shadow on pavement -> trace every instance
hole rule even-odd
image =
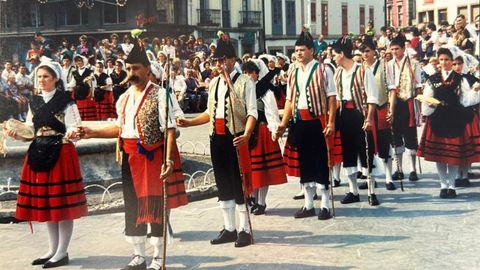
[[[369,217],[384,217],[399,218],[397,217],[406,218],[422,217],[431,216],[457,216],[471,212],[476,211],[474,210],[434,210],[428,209],[424,210],[420,209],[410,210],[402,210],[399,208],[387,207],[383,207],[380,205],[379,207],[359,208],[336,208],[337,217],[345,216],[346,217],[358,217],[362,218]]]
[[[227,265],[215,267],[210,266],[206,267],[196,267],[191,269],[199,269],[220,270],[260,270],[258,269],[265,270],[321,270],[325,269],[338,270],[343,270],[352,269],[356,267],[338,267],[332,266],[310,265],[303,264],[281,263],[272,264],[262,263],[252,263],[250,264],[239,264]],[[191,268],[172,268],[168,267],[168,269],[189,269]]]

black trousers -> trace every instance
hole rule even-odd
[[[397,99],[395,107],[394,122],[393,121],[394,143],[394,147],[399,147],[404,146],[409,149],[417,149],[418,147],[417,131],[416,126],[412,127],[409,127],[409,123],[411,118],[412,117],[408,107],[408,102]]]
[[[124,200],[125,208],[125,236],[147,236],[147,224],[136,224],[138,209],[138,201],[133,182],[131,175],[130,167],[128,163],[128,155],[123,151],[122,174],[122,183]],[[151,236],[156,237],[163,237],[163,224],[151,223]]]
[[[361,112],[355,109],[348,109],[344,108],[342,111],[337,113],[338,117],[338,128],[341,134],[341,139],[343,154],[343,167],[357,167],[358,158],[360,158],[361,166],[367,169],[367,157],[366,148],[365,131],[362,129],[364,121],[364,117]],[[374,142],[372,132],[367,132],[369,162],[370,166],[369,170],[371,173],[374,154]]]
[[[240,174],[237,155],[235,146],[233,144],[233,137],[231,134],[219,135],[215,134],[210,137],[210,148],[212,163],[214,171],[215,180],[218,191],[219,201],[235,200],[236,204],[241,204],[245,203]]]

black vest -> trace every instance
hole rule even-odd
[[[87,68],[86,67],[82,75],[80,75],[78,70],[73,71],[73,77],[76,82],[76,87],[74,93],[74,98],[77,100],[83,100],[87,98],[90,93],[90,87],[86,84],[83,81],[94,72]]]

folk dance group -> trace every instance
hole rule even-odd
[[[284,113],[281,121],[271,83],[273,76],[263,62],[254,59],[244,64],[242,74],[235,69],[236,53],[227,33],[220,35],[215,56],[221,73],[210,82],[207,110],[193,119],[175,118],[178,105],[172,96],[152,78],[147,56],[140,42],[136,42],[125,64],[131,86],[116,102],[117,121],[106,128],[93,129],[82,126],[77,106],[72,98],[58,88],[60,70],[50,63],[42,63],[37,69],[38,86],[42,93],[30,102],[27,124],[33,127],[35,136],[27,155],[22,172],[16,216],[20,220],[46,222],[49,236],[49,250],[31,263],[48,268],[69,264],[68,248],[73,229],[73,220],[87,215],[86,199],[78,159],[73,142],[90,138],[119,138],[121,150],[123,188],[125,203],[125,233],[127,241],[133,246],[133,258],[123,269],[147,269],[145,246],[148,230],[154,250],[148,269],[161,269],[164,264],[165,226],[164,205],[169,210],[188,204],[180,160],[175,138],[175,128],[194,126],[209,123],[210,146],[218,197],[224,220],[224,225],[218,236],[210,241],[212,245],[234,242],[235,247],[244,247],[253,243],[249,211],[256,215],[265,214],[268,186],[287,183],[286,175],[298,177],[304,189],[304,204],[294,215],[295,219],[318,215],[319,220],[331,219],[332,215],[329,205],[332,185],[338,186],[341,162],[346,172],[350,190],[340,203],[345,204],[360,202],[358,186],[367,188],[369,205],[380,204],[375,194],[376,183],[370,177],[366,184],[357,184],[358,161],[367,176],[371,174],[374,154],[378,155],[385,165],[387,191],[396,189],[393,179],[403,179],[402,156],[406,149],[412,165],[409,177],[412,181],[418,180],[415,164],[416,154],[436,163],[441,185],[440,198],[456,197],[455,180],[460,169],[467,170],[470,163],[480,161],[480,132],[477,106],[480,101],[479,86],[452,67],[455,60],[448,48],[437,51],[441,70],[429,78],[423,90],[422,114],[427,118],[419,146],[417,142],[414,99],[422,89],[419,66],[405,55],[405,39],[400,35],[393,40],[390,47],[394,57],[390,62],[375,58],[375,44],[367,39],[361,48],[365,63],[360,64],[352,61],[352,44],[349,38],[341,38],[332,46],[335,65],[314,61],[313,38],[304,28],[295,45],[296,62],[291,64],[286,77],[287,94]],[[288,127],[288,135],[283,156],[278,142]],[[319,185],[321,198],[320,209],[317,214],[313,202]],[[396,156],[398,172],[392,173],[392,155]],[[249,209],[247,202],[250,195],[255,198],[255,205]],[[9,130],[9,136],[15,136],[15,130]],[[240,224],[236,228],[236,214]]]

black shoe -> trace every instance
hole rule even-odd
[[[358,185],[358,188],[362,190],[368,189],[368,183],[369,182],[365,181]],[[377,188],[377,183],[375,180],[374,183],[375,188]]]
[[[465,178],[461,179],[456,179],[455,182],[455,186],[458,187],[469,187],[471,184],[468,178]]]
[[[163,270],[162,266],[161,265],[161,258],[159,257],[154,257],[152,260],[151,266],[146,269],[147,270]]]
[[[144,259],[143,263],[142,263],[138,265],[127,265],[123,268],[120,270],[145,270],[147,266],[146,263],[145,258],[142,256],[138,255],[134,255],[130,263],[129,264],[137,257],[143,258]]]
[[[248,206],[252,207],[256,205],[256,198],[254,197],[249,197],[248,196],[247,201]]]
[[[443,199],[448,198],[448,191],[445,187],[445,189],[441,189],[440,192],[439,197]]]
[[[318,218],[320,220],[327,220],[331,218],[332,218],[332,217],[330,213],[329,209],[325,208],[323,208],[319,211]]]
[[[456,191],[453,189],[448,189],[447,194],[447,198],[456,198],[457,196]]]
[[[304,199],[304,194],[300,194],[302,195],[296,195],[292,198],[295,200],[300,200]]]
[[[478,176],[474,173],[468,172],[467,174],[468,178],[473,179],[474,179]]]
[[[265,213],[266,205],[257,205],[257,209],[256,207],[255,211],[251,212],[255,215],[264,215]]]
[[[377,195],[373,193],[369,196],[368,197],[368,201],[371,206],[376,206],[380,204],[376,196]]]
[[[341,200],[341,204],[348,204],[358,202],[360,202],[359,195],[360,194],[355,195],[351,192],[348,192],[345,197]]]
[[[69,263],[69,259],[68,252],[65,257],[64,257],[58,261],[54,262],[47,261],[43,266],[44,269],[48,268],[52,268],[67,265]]]
[[[235,230],[231,232],[225,229],[223,229],[216,238],[211,240],[210,243],[213,245],[227,243],[231,242],[235,242],[237,239],[237,231]]]
[[[297,218],[302,218],[311,217],[316,215],[314,207],[313,209],[308,210],[304,207],[303,206],[300,210],[295,213],[294,217]]]
[[[319,198],[317,194],[315,194],[313,198],[313,200],[318,200]]]
[[[356,175],[357,179],[361,178],[362,176],[362,172],[360,171],[358,171]]]
[[[235,242],[235,247],[244,247],[252,244],[252,239],[251,234],[248,233],[244,231],[240,231],[242,232],[239,232],[237,239]]]
[[[254,213],[258,208],[259,205],[255,203],[252,207],[251,205],[250,212],[250,213]]]
[[[392,190],[396,190],[396,186],[395,185],[393,182],[389,182],[387,183],[386,184],[386,189],[392,191]]]
[[[334,179],[333,186],[334,187],[339,187],[341,184],[341,180],[340,179],[336,180],[338,179]]]
[[[363,180],[367,179],[367,176],[362,174],[363,173],[359,172],[357,174],[357,179],[362,179]]]
[[[409,181],[418,181],[419,179],[416,172],[414,171],[412,171],[409,176]]]
[[[393,181],[394,180],[397,180],[404,179],[404,173],[402,172],[396,171],[392,176]]]
[[[51,257],[47,257],[49,258],[38,258],[34,260],[33,260],[31,264],[34,265],[42,265],[46,263],[47,261],[51,259]]]

